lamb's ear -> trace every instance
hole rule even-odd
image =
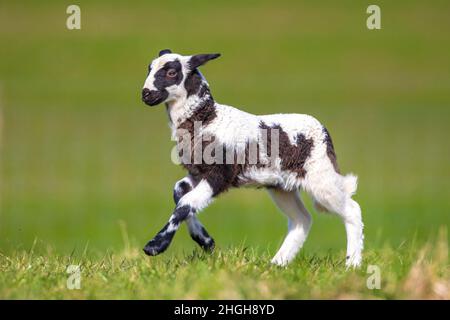
[[[161,50],[159,53],[159,56],[162,56],[163,55],[172,53],[173,52],[169,49],[163,49],[165,50]]]
[[[200,54],[191,56],[190,60],[189,61],[189,65],[192,71],[200,66],[203,65],[210,60],[218,58],[221,55],[218,53],[214,54]]]

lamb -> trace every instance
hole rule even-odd
[[[357,267],[361,265],[363,244],[363,226],[360,206],[351,198],[357,188],[357,178],[354,174],[341,175],[337,164],[335,151],[329,132],[319,121],[308,115],[294,114],[254,115],[214,101],[207,82],[198,69],[207,62],[220,56],[220,54],[202,54],[187,56],[176,54],[167,49],[161,51],[158,57],[151,62],[142,92],[142,101],[151,106],[165,103],[173,138],[177,141],[181,164],[187,169],[188,175],[176,183],[174,189],[175,208],[167,223],[145,247],[143,252],[152,256],[162,253],[167,249],[181,223],[186,222],[191,236],[205,251],[214,250],[215,242],[197,218],[197,214],[216,197],[229,189],[248,186],[266,188],[276,205],[288,217],[288,232],[282,245],[271,262],[280,266],[285,266],[294,259],[306,239],[313,220],[298,194],[299,189],[304,190],[312,197],[317,210],[335,213],[342,218],[347,235],[346,267]],[[206,159],[208,154],[216,161]]]

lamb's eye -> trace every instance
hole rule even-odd
[[[175,77],[177,75],[177,71],[174,69],[169,69],[167,72],[167,76],[171,78]]]

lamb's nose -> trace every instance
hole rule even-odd
[[[150,90],[146,88],[145,87],[142,91],[142,100],[144,101],[148,98],[150,94]]]

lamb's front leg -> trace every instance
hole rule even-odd
[[[195,213],[206,207],[212,199],[213,193],[212,189],[206,180],[201,180],[193,189],[180,198],[176,207],[168,222],[158,233],[144,248],[144,252],[148,255],[154,256],[163,252],[167,249],[180,225],[185,220],[195,215]]]
[[[196,214],[191,214],[186,220],[190,235],[193,240],[198,243],[203,250],[207,251],[211,251],[214,249],[215,245],[214,239],[212,238],[201,223],[196,216]],[[195,180],[191,176],[187,176],[176,183],[174,188],[173,195],[174,201],[177,206],[180,199],[194,188],[195,184]]]

